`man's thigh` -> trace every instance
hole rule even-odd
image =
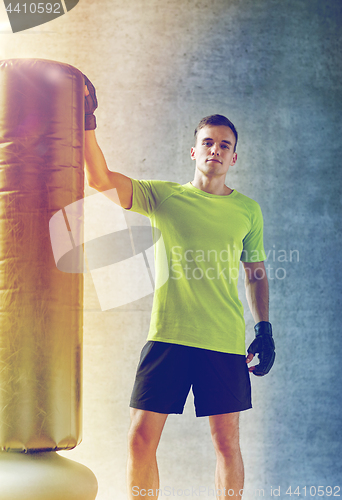
[[[142,350],[130,402],[130,406],[133,408],[164,414],[177,413],[182,413],[186,399],[191,387],[191,376],[189,358],[189,349],[185,346],[174,344],[154,341],[150,341],[145,344]]]
[[[246,410],[252,407],[251,398],[251,387],[249,374],[245,356],[201,349],[195,350],[193,370],[194,377],[193,384],[193,391],[195,398],[196,416],[209,416],[234,413]]]

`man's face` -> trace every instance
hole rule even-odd
[[[233,132],[228,126],[210,126],[208,125],[199,130],[197,134],[196,146],[191,148],[191,158],[196,161],[196,168],[201,171],[204,175],[215,176],[225,175],[228,171],[230,166],[234,165],[237,159],[237,153],[234,153],[235,137]]]

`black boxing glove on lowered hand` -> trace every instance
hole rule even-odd
[[[85,130],[96,130],[96,118],[94,112],[98,106],[98,102],[97,100],[95,88],[89,79],[83,74],[85,80],[85,84],[87,87],[90,95],[85,96]]]
[[[253,374],[257,376],[262,376],[268,373],[273,365],[275,358],[275,346],[274,341],[272,335],[272,328],[271,323],[265,321],[261,321],[254,326],[255,333],[256,337],[253,341],[248,348],[247,352],[253,354],[258,353],[259,364],[254,367]]]

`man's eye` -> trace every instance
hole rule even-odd
[[[208,141],[206,141],[202,144],[208,147],[210,147],[212,144]]]
[[[229,146],[224,144],[221,146],[223,149],[229,149]]]

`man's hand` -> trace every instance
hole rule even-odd
[[[98,106],[98,103],[95,89],[93,85],[87,77],[83,74],[85,81],[85,130],[96,130],[96,119],[94,115],[94,112]]]
[[[247,364],[251,362],[255,353],[258,353],[259,364],[248,369],[256,376],[262,376],[268,373],[273,365],[275,357],[275,346],[272,334],[272,324],[266,321],[262,321],[257,323],[254,328],[256,337],[249,347],[247,351],[249,353],[246,359]]]

